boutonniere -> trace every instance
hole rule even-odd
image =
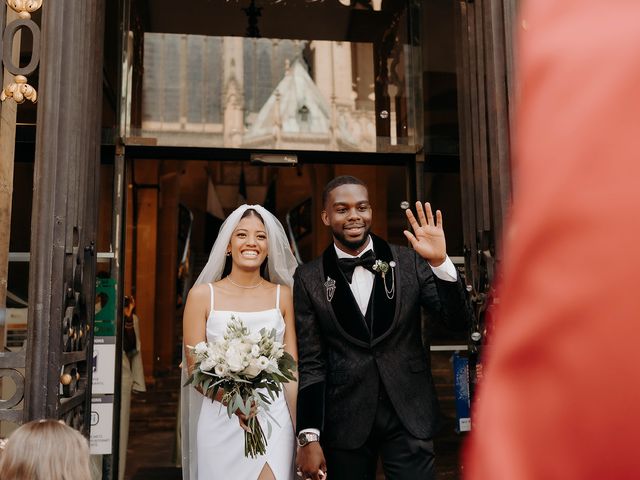
[[[384,278],[389,269],[395,267],[396,263],[392,261],[388,263],[382,260],[377,259],[379,260],[375,260],[375,262],[373,266],[372,265],[373,270],[380,273],[383,278]]]
[[[394,270],[397,264],[393,261],[389,262],[388,263],[382,260],[377,259],[372,267],[372,269],[380,274],[383,280],[384,284],[385,292],[388,299],[392,299],[394,295],[395,291],[395,281]],[[386,276],[390,269],[391,271],[391,286],[392,287],[388,288]]]

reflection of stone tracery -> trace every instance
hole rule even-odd
[[[375,150],[375,135],[374,102],[369,97],[374,82],[371,62],[371,44],[352,44],[345,42],[281,40],[229,37],[223,38],[188,36],[186,43],[175,35],[146,34],[145,41],[151,58],[145,62],[144,113],[143,129],[145,135],[157,137],[159,144],[259,148],[284,148],[346,150]],[[169,100],[161,87],[167,84],[166,71],[173,71],[173,78],[188,78],[188,86],[174,83],[172,102],[186,105],[186,110],[201,111],[204,103],[210,108],[213,89],[219,89],[220,104],[217,115],[210,111],[197,116],[183,116],[178,123],[174,119],[176,112],[164,106]],[[166,44],[181,45],[183,49],[168,57]],[[214,62],[217,74],[195,75],[189,72],[212,72]],[[201,53],[192,55],[192,46],[202,44]],[[216,58],[209,52],[214,45],[221,47]],[[187,62],[178,62],[181,55]],[[315,78],[308,73],[312,68]]]

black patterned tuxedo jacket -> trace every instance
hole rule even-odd
[[[376,259],[395,263],[395,295],[389,300],[381,275],[376,272],[373,290],[366,315],[362,315],[345,277],[338,265],[334,246],[330,245],[321,257],[299,267],[294,276],[294,303],[299,355],[299,385],[297,429],[316,428],[321,429],[321,441],[324,446],[348,449],[357,448],[363,444],[371,430],[382,383],[401,421],[411,434],[419,438],[428,438],[432,436],[438,412],[436,395],[431,374],[429,353],[422,344],[420,307],[424,306],[432,313],[438,314],[451,328],[462,329],[469,323],[472,315],[461,279],[455,282],[442,281],[435,276],[426,261],[409,248],[389,244],[371,234]],[[334,296],[329,296],[328,287],[334,280],[335,286]],[[387,274],[387,289],[391,288],[391,270]]]

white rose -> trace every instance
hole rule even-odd
[[[264,356],[260,356],[256,361],[257,364],[260,369],[261,370],[265,370],[269,365],[269,360],[268,358]]]
[[[255,358],[259,357],[260,355],[260,349],[258,345],[253,345],[251,351],[251,355]]]
[[[242,342],[240,345],[240,347],[243,352],[248,354],[252,349],[252,344],[248,342]]]
[[[194,348],[194,353],[199,356],[203,355],[207,350],[208,348],[206,343],[204,342],[199,342]]]
[[[254,360],[244,369],[242,373],[249,378],[253,378],[257,376],[262,370],[258,365],[258,361]]]
[[[266,368],[267,373],[274,373],[279,372],[278,364],[276,359],[270,359]]]
[[[282,357],[284,353],[284,346],[283,344],[278,342],[274,342],[271,350],[272,354],[271,356],[278,358],[278,359]]]
[[[212,370],[215,367],[216,363],[213,359],[209,358],[205,358],[200,364],[200,370],[204,372],[208,372]]]
[[[242,371],[244,367],[245,359],[242,351],[236,348],[231,347],[227,351],[225,356],[226,362],[231,372],[238,372]]]
[[[262,337],[260,333],[255,331],[251,333],[246,337],[249,342],[253,344],[255,344],[259,343]]]
[[[220,363],[216,365],[214,371],[216,375],[220,377],[224,377],[228,372],[226,365]]]

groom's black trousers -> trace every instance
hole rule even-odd
[[[348,450],[323,447],[327,466],[327,477],[331,480],[374,480],[376,476],[377,461],[380,454],[386,480],[431,480],[435,479],[434,464],[435,458],[432,439],[419,439],[413,436],[404,428],[383,388],[381,388],[376,414],[372,430],[363,446],[356,449]]]

